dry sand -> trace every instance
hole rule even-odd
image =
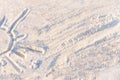
[[[28,0],[0,0],[0,80],[120,80],[120,23],[120,0]]]

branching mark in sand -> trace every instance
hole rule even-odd
[[[6,26],[6,24],[7,20],[5,16],[1,19],[0,24],[0,57],[2,58],[6,58],[6,59],[13,67],[17,72],[22,72],[22,69],[21,69],[19,64],[15,62],[13,58],[12,60],[10,56],[11,53],[15,53],[17,57],[18,56],[21,57],[23,59],[26,57],[23,51],[22,53],[19,49],[21,48],[22,50],[22,48],[27,49],[34,51],[39,51],[37,52],[45,53],[45,50],[43,48],[39,48],[31,47],[33,48],[25,46],[23,47],[17,46],[17,43],[22,40],[26,38],[28,35],[26,34],[19,35],[19,32],[16,36],[15,34],[15,30],[18,24],[24,20],[26,18],[30,11],[30,9],[26,9],[17,17],[19,18],[15,18],[17,19],[12,23],[11,23],[10,27],[9,25],[7,29]]]
[[[0,25],[1,23],[1,28],[0,33],[1,31],[1,37],[4,32],[4,37],[7,37],[2,40],[3,41],[7,41],[7,43],[6,47],[8,48],[0,53],[1,57],[2,55],[7,53],[11,51],[12,49],[13,51],[13,47],[14,48],[16,43],[16,39],[20,37],[15,36],[14,31],[17,26],[18,22],[19,24],[21,20],[22,21],[25,17],[25,15],[26,17],[29,11],[29,9],[25,9],[22,13],[19,18],[16,19],[18,20],[14,20],[16,21],[11,24],[13,25],[11,25],[9,30],[7,32],[7,29],[3,30],[2,29],[5,25],[4,24],[6,23],[6,19],[4,16],[3,19],[2,18]],[[3,45],[6,44],[6,43],[3,43]],[[24,34],[23,37],[25,36]],[[0,45],[0,47],[1,47],[1,46]]]
[[[1,36],[0,43],[0,47],[1,49],[0,56],[4,56],[7,60],[10,64],[11,63],[14,68],[17,72],[21,72],[20,67],[19,69],[19,65],[17,65],[17,63],[13,60],[10,59],[10,56],[8,56],[12,51],[13,53],[13,49],[14,50],[16,46],[15,46],[17,43],[18,39],[19,39],[23,38],[22,39],[27,38],[25,36],[27,35],[22,35],[23,36],[19,37],[21,35],[18,36],[19,35],[16,36],[14,32],[14,31],[17,26],[17,24],[19,24],[24,18],[25,20],[25,18],[28,14],[30,10],[29,9],[25,9],[19,17],[13,22],[9,28],[8,30],[5,26],[5,25],[7,21],[6,17],[4,16],[0,22],[0,34],[1,32],[0,38]],[[21,57],[24,57],[24,55],[16,53],[18,55]]]
[[[44,54],[46,51],[46,47],[42,47],[30,46],[27,45],[23,46],[23,44],[19,44],[18,46],[18,42],[20,42],[22,40],[26,39],[28,35],[26,34],[19,34],[18,32],[16,36],[15,31],[15,30],[17,26],[20,22],[24,20],[30,11],[29,9],[25,9],[20,15],[20,16],[17,17],[13,23],[12,22],[10,26],[6,27],[7,20],[5,16],[4,16],[0,22],[0,38],[1,36],[0,41],[0,56],[1,58],[5,58],[13,67],[17,72],[23,72],[23,66],[25,66],[21,63],[16,63],[18,62],[11,58],[11,55],[10,57],[11,53],[17,54],[14,56],[19,56],[21,60],[25,59],[26,55],[24,51],[26,51],[26,50],[38,52]],[[34,65],[33,64],[33,68],[38,68],[42,63],[43,62],[39,61]],[[22,64],[22,68],[21,66]]]

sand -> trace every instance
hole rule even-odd
[[[30,1],[24,0],[23,1],[17,0],[0,0],[0,80],[120,80],[120,40],[120,0],[45,0],[28,0]]]

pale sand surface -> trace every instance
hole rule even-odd
[[[120,0],[0,0],[0,80],[120,80]]]

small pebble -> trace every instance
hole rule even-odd
[[[42,61],[41,60],[37,60],[37,61],[33,63],[32,68],[33,69],[35,70],[39,68],[42,63]]]
[[[0,64],[2,66],[4,66],[8,63],[4,60],[2,60]]]

